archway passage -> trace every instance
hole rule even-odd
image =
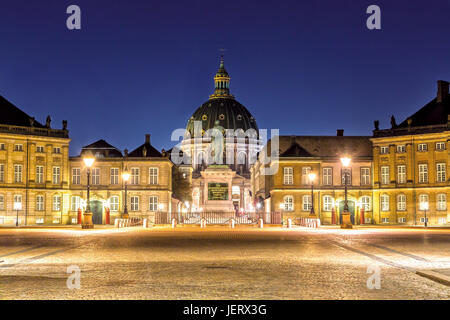
[[[355,223],[355,202],[351,200],[348,200],[348,207],[350,214],[351,223],[354,225]],[[341,225],[342,223],[342,214],[344,210],[344,207],[345,201],[343,200],[339,202],[339,219]]]
[[[92,218],[93,224],[103,224],[103,205],[101,201],[97,200],[91,200],[90,203],[91,210],[92,214]]]

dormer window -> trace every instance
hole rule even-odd
[[[225,119],[225,115],[223,114],[222,113],[219,117],[219,120],[224,120]]]
[[[207,115],[204,114],[202,117],[202,120],[205,121],[207,120]]]
[[[237,117],[237,120],[240,121],[242,120],[242,115],[239,114]]]

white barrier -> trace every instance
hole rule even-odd
[[[300,218],[299,221],[300,221],[300,225],[305,227],[312,228],[319,228],[321,224],[320,219],[316,218]]]
[[[288,218],[287,223],[287,228],[290,228],[288,229],[292,228],[292,219],[290,218]]]
[[[172,220],[172,228],[175,228],[177,224],[176,220],[174,217]]]
[[[263,220],[264,219],[259,219],[258,227],[261,228],[263,228],[264,225]]]
[[[143,219],[143,228],[148,228],[148,221],[145,217],[145,219]]]
[[[201,221],[201,228],[205,228],[207,223],[206,219],[204,218],[202,218]]]
[[[117,218],[116,217],[115,222],[114,224],[115,228],[119,228],[119,219]]]
[[[231,228],[235,228],[235,219],[232,218],[230,221],[230,226]]]

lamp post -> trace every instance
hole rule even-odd
[[[314,205],[314,192],[313,187],[314,181],[316,177],[316,174],[311,172],[311,173],[308,174],[308,176],[311,186],[311,203],[310,218],[317,218],[315,214]]]
[[[82,224],[82,229],[92,229],[94,226],[92,220],[92,214],[90,206],[90,169],[95,161],[95,158],[91,156],[86,156],[83,160],[87,168],[87,201]]]
[[[346,229],[351,229],[352,227],[351,219],[350,218],[350,214],[348,206],[347,190],[348,170],[349,165],[350,167],[351,158],[347,157],[343,157],[340,159],[343,166],[344,179],[345,197],[344,204],[344,208],[342,214],[341,213],[342,219],[341,228]]]
[[[427,202],[424,202],[420,203],[420,208],[423,212],[424,211],[425,220],[424,222],[424,226],[427,227],[427,217],[426,213],[429,207],[429,203]]]
[[[128,171],[124,171],[122,174],[122,178],[124,182],[125,196],[124,205],[124,209],[122,217],[124,219],[129,219],[129,216],[127,206],[127,183],[130,177],[130,173]]]

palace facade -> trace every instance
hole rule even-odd
[[[343,130],[338,130],[337,136],[278,136],[265,144],[261,139],[255,117],[230,93],[230,77],[221,58],[219,69],[214,77],[215,92],[188,119],[185,135],[180,143],[168,152],[156,150],[151,144],[150,135],[146,135],[142,144],[130,152],[118,149],[104,140],[99,140],[83,147],[79,156],[69,156],[70,139],[66,120],[60,129],[52,128],[50,116],[43,125],[0,96],[0,225],[14,225],[18,216],[20,225],[53,224],[75,224],[86,206],[87,170],[83,160],[85,155],[93,155],[96,161],[91,169],[90,202],[94,224],[111,224],[123,214],[126,202],[130,217],[145,217],[154,222],[157,212],[177,213],[183,210],[194,212],[209,211],[231,211],[242,214],[258,211],[268,213],[282,211],[285,218],[308,217],[312,208],[324,224],[339,223],[344,204],[345,178],[347,176],[348,202],[352,223],[399,224],[423,224],[426,218],[431,225],[442,225],[450,222],[450,215],[448,210],[450,106],[449,82],[439,80],[437,97],[399,124],[391,117],[391,128],[380,129],[378,120],[371,136],[345,136]],[[192,201],[187,204],[173,197],[172,174],[175,167],[181,171],[191,187]],[[350,168],[344,172],[340,159],[345,156],[351,158]],[[124,171],[130,174],[125,203],[125,183],[122,178]],[[316,179],[310,184],[309,173],[315,173]]]

